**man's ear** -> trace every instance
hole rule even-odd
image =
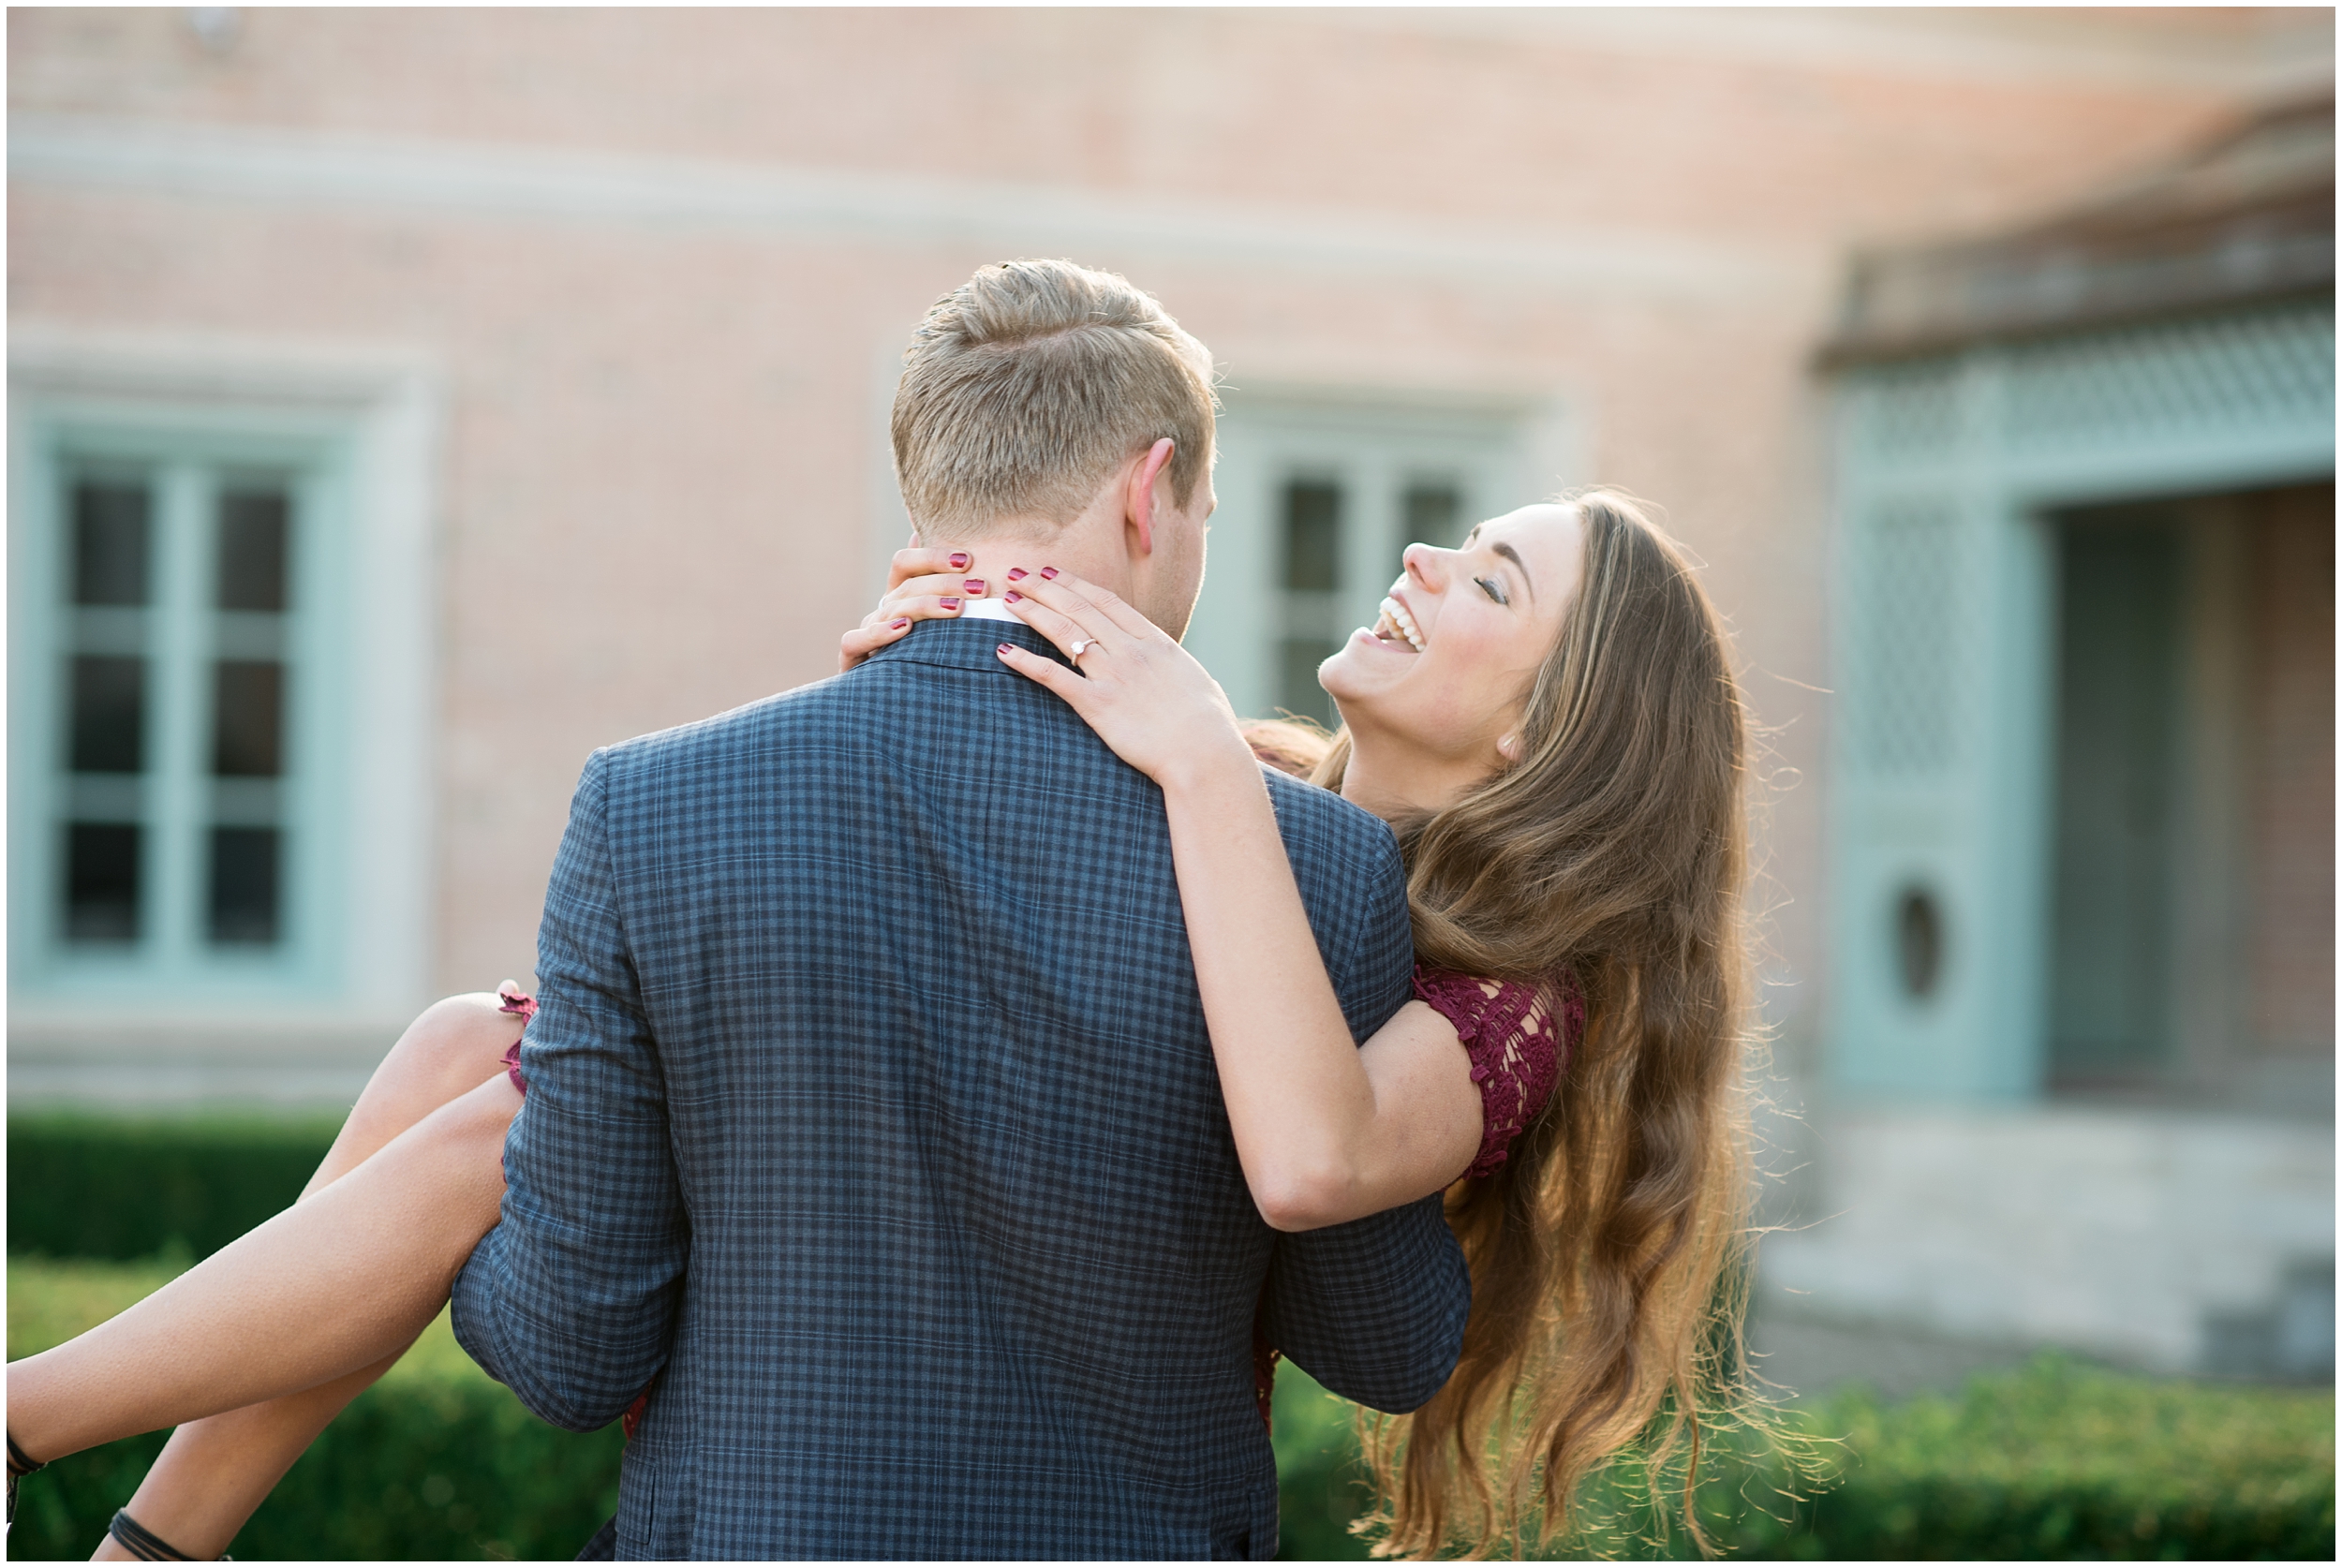
[[[1153,553],[1154,484],[1173,458],[1175,444],[1171,437],[1159,438],[1133,466],[1125,492],[1125,525],[1132,532],[1133,555],[1142,557]]]

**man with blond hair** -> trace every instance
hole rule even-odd
[[[1160,793],[1056,699],[995,657],[1002,640],[1056,658],[1048,642],[977,597],[960,618],[924,621],[846,675],[593,755],[576,792],[541,929],[541,1005],[521,1050],[529,1093],[510,1132],[504,1214],[456,1283],[453,1314],[464,1345],[546,1420],[588,1431],[639,1404],[607,1548],[622,1558],[1269,1558],[1278,1547],[1275,1470],[1254,1382],[1254,1326],[1328,1386],[1375,1408],[1413,1410],[1445,1383],[1460,1347],[1470,1286],[1435,1198],[1346,1226],[1280,1235],[1255,1211],[1229,1132],[1189,956]],[[988,266],[933,307],[909,348],[892,423],[898,478],[928,545],[1075,570],[1178,635],[1201,585],[1215,415],[1210,356],[1149,296],[1119,277],[1052,260]],[[1412,960],[1402,875],[1389,831],[1334,795],[1271,777],[1282,831],[1344,1013],[1362,1040],[1407,998]]]

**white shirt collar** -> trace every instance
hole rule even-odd
[[[1002,600],[991,598],[967,599],[957,619],[981,619],[1015,622],[1021,625],[1025,623],[1010,610]]]

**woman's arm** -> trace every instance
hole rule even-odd
[[[1361,1047],[1353,1041],[1308,922],[1258,763],[1243,748],[1196,761],[1161,779],[1191,948],[1232,1128],[1254,1199],[1268,1224],[1288,1232],[1330,1225],[1398,1206],[1445,1187],[1468,1166],[1482,1136],[1482,1103],[1453,1025],[1420,1000],[1409,1002]]]
[[[1020,578],[1010,607],[1063,648],[1087,639],[1078,674],[1012,644],[1001,644],[1002,660],[1062,697],[1118,753],[1162,786],[1190,943],[1235,1140],[1252,1192],[1267,1222],[1285,1232],[1319,1228],[1375,1213],[1442,1190],[1469,1166],[1482,1135],[1483,1109],[1469,1058],[1449,1021],[1422,1002],[1408,1003],[1360,1049],[1344,1020],[1287,859],[1264,778],[1216,682],[1177,643],[1111,595],[1071,578]]]

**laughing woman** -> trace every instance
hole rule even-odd
[[[1579,1481],[1638,1440],[1697,1455],[1704,1426],[1758,1413],[1737,1382],[1737,1265],[1744,1260],[1752,1163],[1743,1096],[1746,720],[1722,625],[1679,548],[1625,496],[1595,490],[1482,523],[1457,551],[1412,545],[1375,627],[1357,631],[1319,671],[1344,723],[1330,744],[1293,726],[1240,726],[1216,683],[1174,640],[1113,598],[1034,562],[1004,571],[1006,607],[1056,643],[1069,665],[1002,643],[1000,658],[1067,702],[1121,758],[1162,786],[1198,984],[1238,1153],[1262,1215],[1281,1230],[1333,1225],[1442,1191],[1473,1269],[1474,1307],[1458,1371],[1429,1406],[1369,1433],[1390,1554],[1502,1553],[1533,1514],[1549,1538],[1566,1529]],[[1406,862],[1417,955],[1416,999],[1356,1049],[1310,932],[1255,757],[1309,776],[1391,823]],[[904,635],[903,617],[956,612],[912,582],[865,628]]]

